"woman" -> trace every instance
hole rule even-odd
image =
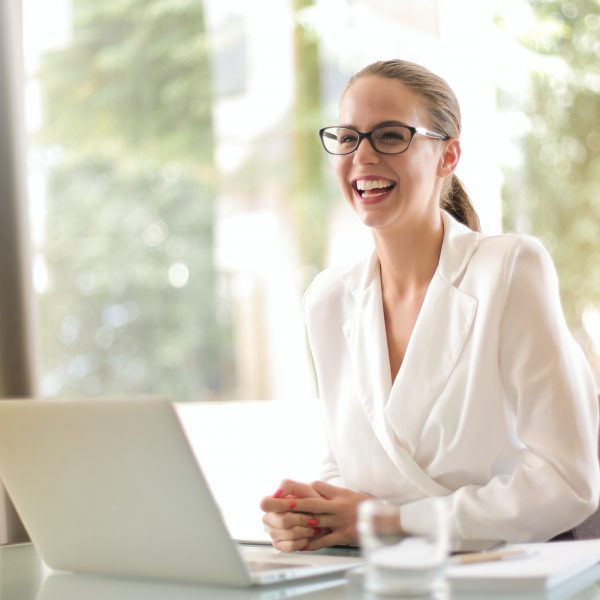
[[[543,541],[574,527],[596,509],[600,487],[597,449],[598,409],[593,377],[581,351],[569,333],[561,309],[555,271],[551,259],[539,242],[525,235],[480,235],[477,215],[454,172],[460,157],[460,113],[456,98],[445,81],[418,65],[398,60],[371,64],[351,79],[340,101],[340,125],[320,131],[325,150],[335,155],[335,170],[343,195],[361,221],[371,229],[375,245],[374,255],[349,268],[331,268],[318,275],[305,295],[305,319],[325,411],[330,452],[320,481],[308,484],[285,480],[275,494],[262,500],[263,520],[275,546],[283,551],[314,550],[334,544],[349,544],[357,542],[355,522],[358,503],[371,496],[402,499],[402,524],[425,527],[432,497],[445,496],[452,518],[453,535],[459,540]]]

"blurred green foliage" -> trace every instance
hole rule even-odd
[[[226,303],[218,305],[218,289],[228,283],[218,279],[214,264],[215,176],[213,159],[212,100],[209,72],[208,42],[204,32],[203,3],[196,0],[73,0],[73,37],[68,45],[45,56],[39,72],[45,123],[38,142],[53,158],[49,171],[44,252],[48,273],[48,288],[40,297],[43,356],[43,390],[48,394],[163,393],[181,401],[226,397],[235,381],[231,344],[231,321]]]
[[[541,68],[532,75],[530,93],[523,103],[532,125],[524,139],[524,170],[508,171],[505,191],[505,229],[514,230],[524,213],[533,233],[542,239],[552,254],[558,271],[564,308],[570,326],[581,342],[588,345],[582,326],[582,314],[588,306],[600,307],[600,4],[595,0],[529,0],[537,21],[535,28],[520,41],[541,59]]]
[[[72,40],[44,56],[39,73],[44,119],[36,144],[47,168],[47,196],[43,253],[48,273],[48,287],[39,296],[42,343],[42,392],[47,395],[167,394],[179,401],[247,397],[237,378],[235,314],[234,281],[215,266],[215,232],[218,194],[235,198],[241,211],[260,208],[266,182],[281,195],[269,209],[292,221],[304,284],[324,265],[329,211],[322,173],[322,156],[315,130],[321,125],[320,59],[317,37],[302,17],[315,0],[294,0],[294,52],[296,84],[291,114],[262,136],[234,173],[225,177],[215,169],[212,113],[217,101],[212,83],[223,93],[244,93],[243,54],[246,50],[243,25],[234,19],[229,30],[219,29],[218,39],[206,31],[202,0],[72,0]],[[215,74],[215,58],[227,59]]]
[[[308,285],[315,274],[325,266],[331,204],[325,191],[325,181],[322,165],[323,157],[317,135],[318,128],[323,127],[321,99],[322,95],[320,78],[321,74],[318,37],[308,24],[302,22],[303,11],[308,10],[314,5],[314,0],[293,0],[293,6],[296,19],[294,34],[294,55],[296,80],[293,113],[293,171],[291,183],[291,197],[300,255],[304,265],[305,280],[303,284]]]

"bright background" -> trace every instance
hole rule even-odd
[[[596,1],[506,0],[252,0],[104,0],[23,0],[27,80],[28,176],[34,259],[32,274],[36,290],[42,356],[40,388],[43,396],[162,394],[181,402],[199,401],[187,409],[203,461],[220,496],[231,498],[236,491],[230,473],[244,461],[251,496],[275,490],[280,473],[315,478],[322,444],[319,408],[301,315],[301,295],[314,275],[328,265],[352,261],[367,252],[371,241],[342,201],[315,131],[336,121],[337,99],[348,77],[374,59],[401,58],[421,63],[448,80],[458,96],[463,112],[462,157],[458,172],[470,193],[486,232],[514,230],[538,235],[552,253],[558,269],[564,306],[571,328],[600,377],[600,235],[600,7]]]

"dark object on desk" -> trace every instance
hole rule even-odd
[[[600,538],[600,505],[593,514],[572,530],[574,539],[578,540]],[[598,397],[599,405],[600,403],[600,394],[599,392]],[[599,441],[599,458],[600,456],[600,439]]]
[[[588,539],[600,538],[600,505],[593,514],[572,530],[573,535],[573,539],[579,540]],[[599,441],[599,458],[600,456],[600,439]],[[598,394],[599,405],[600,403],[600,394]]]
[[[594,513],[579,525],[572,530],[573,539],[578,540],[591,539],[600,538],[600,508],[598,508],[595,513]]]

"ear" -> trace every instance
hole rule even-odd
[[[460,141],[454,138],[447,141],[445,144],[438,169],[438,176],[445,177],[451,174],[456,168],[460,158],[461,152]]]

